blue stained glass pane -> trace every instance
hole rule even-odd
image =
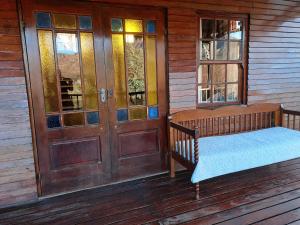
[[[117,120],[120,121],[127,121],[128,119],[128,110],[126,109],[121,109],[117,110]]]
[[[48,128],[56,128],[61,127],[60,120],[60,119],[59,115],[55,115],[51,116],[48,116],[47,118],[47,122]]]
[[[98,112],[88,112],[87,115],[87,120],[88,124],[99,124],[99,116]]]
[[[148,108],[149,118],[150,119],[157,119],[159,114],[158,111],[158,107],[156,106],[151,106]]]
[[[152,21],[147,21],[146,27],[146,31],[149,33],[155,33],[156,31],[156,26],[155,21],[154,21],[150,20]]]
[[[36,27],[39,28],[51,28],[51,18],[49,13],[45,13],[39,12],[40,13],[36,13]]]
[[[123,26],[122,19],[118,18],[113,18],[111,21],[111,30],[114,32],[122,32],[123,30]]]
[[[92,29],[92,20],[91,16],[79,16],[79,23],[80,29]]]

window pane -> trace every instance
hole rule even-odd
[[[210,77],[210,71],[212,66],[210,65],[200,65],[198,69],[198,81],[199,85],[201,83],[209,83],[211,82]]]
[[[200,44],[200,56],[202,60],[212,60],[213,58],[213,41],[201,41]]]
[[[201,30],[200,38],[205,39],[215,38],[214,37],[214,27],[215,21],[213,20],[205,19],[201,19],[201,25],[200,32]]]
[[[139,107],[137,108],[130,108],[129,111],[129,118],[130,120],[145,119],[147,118],[147,108],[145,107]]]
[[[51,18],[49,13],[43,13],[41,12],[36,14],[36,27],[39,28],[51,28]]]
[[[227,67],[227,82],[237,82],[239,78],[239,76],[242,72],[241,66],[238,64],[228,64]]]
[[[94,57],[94,53],[93,34],[91,33],[87,33],[81,32],[80,35],[81,44],[82,64],[82,69],[84,82],[85,100],[85,108],[90,110],[97,110],[98,108],[98,97],[96,83],[95,61]]]
[[[128,74],[128,83],[129,105],[146,105],[145,92],[145,86],[144,63],[144,55],[143,40],[143,36],[138,35],[126,34],[126,63]]]
[[[228,39],[228,20],[217,20],[216,23],[216,38],[219,39]]]
[[[58,93],[57,86],[57,80],[55,64],[54,57],[53,40],[52,31],[47,31],[39,30],[38,35],[40,54],[41,68],[41,72],[43,83],[44,96],[45,110],[47,112],[55,112],[59,111]]]
[[[146,67],[148,96],[148,105],[157,105],[157,82],[156,63],[156,37],[152,36],[147,36],[145,37],[146,47]]]
[[[55,28],[59,28],[72,29],[76,29],[76,19],[75,15],[56,14],[53,14],[54,24]]]
[[[229,50],[230,49],[229,55],[229,59],[232,60],[239,60],[241,58],[240,55],[240,42],[230,42]]]
[[[92,29],[92,20],[91,16],[79,16],[79,25],[80,29]]]
[[[123,32],[123,24],[122,19],[118,18],[113,18],[111,21],[111,30],[114,32]]]
[[[75,126],[84,125],[84,114],[82,113],[74,113],[70,114],[65,114],[63,115],[64,121],[64,125],[67,126]]]
[[[128,119],[128,110],[126,109],[120,109],[118,110],[117,111],[117,119],[120,123],[122,121],[127,121]]]
[[[146,31],[149,33],[155,33],[156,31],[156,25],[155,21],[154,21],[150,20],[152,21],[147,21],[146,27]]]
[[[198,86],[198,102],[201,103],[209,103],[211,100],[211,94],[210,85],[205,84],[201,84],[203,85]]]
[[[56,40],[57,61],[58,61],[59,74],[61,87],[61,94],[63,110],[77,110],[82,109],[82,92],[81,85],[80,66],[79,59],[78,42],[76,34],[66,33],[57,33]]]
[[[141,20],[135,20],[129,19],[125,19],[125,31],[128,32],[143,32],[143,21]]]
[[[152,106],[148,108],[149,118],[150,119],[157,119],[159,115],[158,108],[158,106]]]
[[[243,28],[242,21],[232,20],[230,22],[230,39],[233,40],[241,40],[242,38],[242,32]]]
[[[123,34],[112,34],[113,59],[114,71],[114,85],[115,97],[116,107],[119,108],[125,108],[127,107],[126,88],[126,77],[125,70],[124,51]]]
[[[88,124],[99,124],[99,113],[97,112],[88,112],[87,115],[87,120]]]
[[[57,128],[61,127],[60,120],[60,116],[58,115],[50,115],[52,116],[48,116],[47,119],[47,124],[48,128]]]
[[[228,84],[227,87],[227,101],[230,102],[237,102],[238,100],[238,84]]]
[[[225,102],[225,85],[214,85],[213,88],[213,102]]]
[[[213,67],[213,74],[212,78],[213,80],[213,84],[221,83],[225,83],[226,66],[227,65],[221,64],[222,65],[216,64]]]
[[[226,41],[216,41],[215,48],[215,59],[218,60],[227,60],[227,48],[228,48],[227,46],[228,42]]]

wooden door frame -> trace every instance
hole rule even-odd
[[[27,44],[25,35],[24,12],[22,5],[21,0],[17,0],[16,3],[17,3],[18,19],[21,39],[23,58],[24,67],[26,84],[26,88],[28,103],[29,113],[30,119],[30,123],[32,138],[33,154],[36,177],[37,193],[38,197],[42,197],[42,187],[40,177],[40,169],[38,152],[36,131],[37,127],[37,122],[34,117],[34,104],[33,100],[31,84],[32,82],[30,74],[27,48],[28,44]],[[116,3],[104,3],[100,1],[87,1],[86,3],[94,5],[100,12],[102,7],[118,7],[136,9],[136,10],[141,9],[149,8],[154,9],[159,9],[162,11],[164,19],[163,27],[164,31],[165,59],[165,93],[165,97],[167,101],[165,105],[166,114],[168,115],[170,111],[170,106],[168,103],[169,97],[169,74],[168,51],[168,30],[167,26],[168,20],[167,13],[167,9],[164,7],[136,5],[127,5]],[[167,154],[168,154],[167,149],[162,149],[162,154],[164,154],[167,161],[168,160]],[[167,129],[165,129],[165,135],[167,139]],[[164,165],[169,162],[164,161]],[[74,2],[74,0],[70,0],[69,2]],[[165,122],[167,127],[167,119]],[[168,144],[166,140],[166,148]],[[83,0],[79,2],[83,2]],[[66,2],[63,3],[66,4]]]

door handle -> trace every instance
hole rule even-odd
[[[106,91],[106,89],[102,88],[99,90],[100,99],[102,103],[105,103],[107,98]]]

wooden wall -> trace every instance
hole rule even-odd
[[[196,65],[197,19],[196,10],[208,10],[246,13],[250,15],[249,70],[249,80],[248,97],[249,103],[260,102],[281,102],[288,108],[300,110],[300,2],[293,0],[166,0],[150,0],[146,1],[126,0],[106,0],[107,3],[135,4],[164,7],[168,9],[167,17],[169,61],[170,104],[171,112],[196,107]],[[0,12],[0,206],[11,204],[36,198],[36,189],[30,126],[22,56],[22,52],[15,0],[0,0],[1,7]]]
[[[0,0],[0,92],[0,208],[5,206],[36,199],[36,186],[34,166],[32,142],[28,108],[28,101],[25,81],[23,61],[17,11],[16,2],[11,0]]]

